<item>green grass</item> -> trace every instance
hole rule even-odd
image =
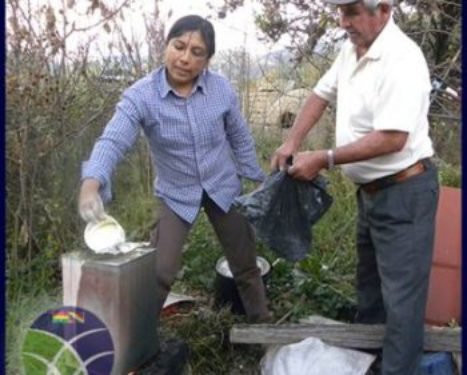
[[[244,322],[242,317],[232,315],[226,308],[219,310],[213,309],[209,302],[201,300],[190,311],[164,318],[161,322],[163,332],[168,335],[175,335],[187,342],[191,350],[190,367],[193,374],[210,374],[214,375],[227,374],[259,374],[258,367],[263,351],[259,345],[232,345],[229,341],[228,336],[230,327],[236,322]]]

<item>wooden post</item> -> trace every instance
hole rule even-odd
[[[339,322],[335,324],[330,323],[318,324],[287,324],[283,325],[263,324],[257,324],[253,325],[243,324],[234,325],[230,332],[230,341],[234,343],[257,344],[288,344],[300,341],[306,338],[311,337],[319,338],[328,344],[343,347],[359,349],[374,349],[381,348],[385,325],[349,324]],[[461,352],[461,328],[436,327],[426,326],[425,329],[424,350],[429,351],[438,351]]]

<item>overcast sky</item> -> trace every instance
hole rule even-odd
[[[249,52],[255,54],[259,53],[262,54],[266,53],[269,49],[265,43],[260,43],[257,38],[257,29],[254,23],[254,8],[250,1],[246,0],[244,6],[225,18],[220,20],[212,19],[216,32],[216,46],[221,50],[236,48],[240,48],[244,45]],[[209,9],[207,8],[205,0],[163,0],[161,9],[162,13],[166,15],[170,9],[173,9],[173,14],[167,25],[167,30],[176,19],[188,14],[197,14],[203,16],[209,15]],[[221,4],[221,1],[216,2]]]

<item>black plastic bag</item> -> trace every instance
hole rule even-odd
[[[248,194],[242,195],[235,200],[235,207],[247,218],[254,228],[258,239],[284,259],[295,262],[304,259],[311,248],[312,238],[311,227],[319,220],[332,204],[333,199],[326,191],[326,180],[321,176],[316,177],[313,181],[303,181],[292,178],[284,171],[278,171],[268,176],[260,188]]]

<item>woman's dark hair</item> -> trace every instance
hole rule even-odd
[[[207,48],[208,55],[208,59],[214,55],[215,51],[215,32],[213,26],[211,22],[197,15],[188,15],[177,20],[170,29],[166,39],[166,44],[172,39],[180,36],[189,31],[199,31]]]

